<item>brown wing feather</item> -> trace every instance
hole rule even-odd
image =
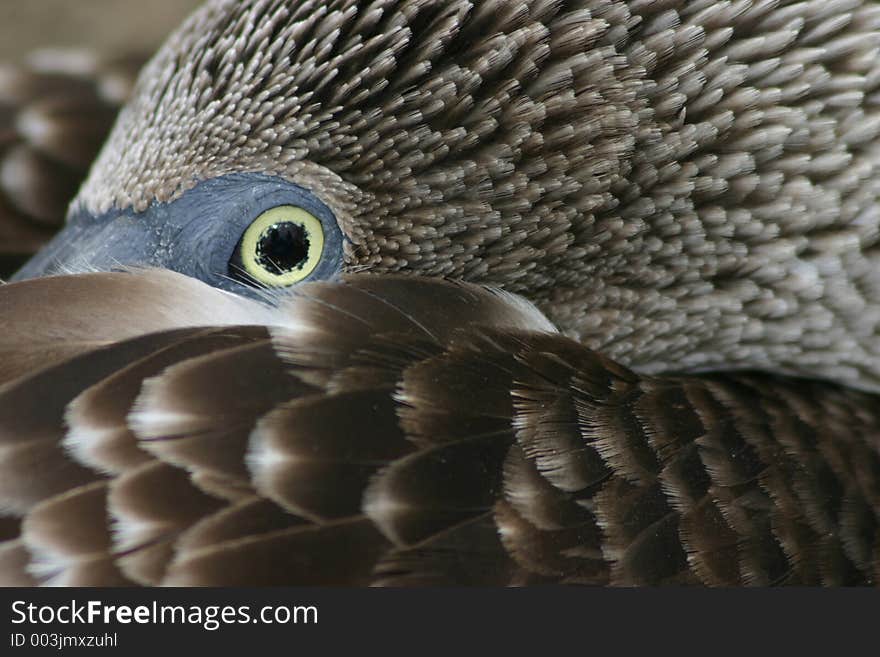
[[[225,505],[225,501],[204,492],[191,482],[186,471],[155,460],[130,471],[112,480],[106,505],[111,518],[113,537],[112,551],[118,555],[117,562],[127,577],[142,584],[158,584],[164,576],[168,564],[174,555],[174,542],[179,534],[194,523]]]
[[[22,539],[30,555],[28,570],[43,583],[68,586],[86,586],[93,585],[114,586],[133,585],[132,581],[123,575],[111,553],[111,537],[107,507],[108,482],[100,481],[75,488],[64,494],[58,495],[37,506],[26,517],[22,529]],[[77,518],[79,522],[71,523],[69,518]]]
[[[260,493],[296,514],[318,521],[356,515],[360,512],[365,488],[377,471],[413,450],[412,444],[398,425],[394,402],[389,391],[380,389],[306,397],[281,406],[264,417],[250,438],[248,463],[255,486]]]
[[[154,332],[193,327],[249,325],[269,323],[274,315],[258,303],[209,287],[197,280],[155,269],[149,276],[97,273],[74,276],[61,276],[0,286],[0,312],[4,321],[0,349],[0,385],[76,355],[108,344]]]
[[[36,466],[38,492],[20,477],[5,478],[0,496],[7,511],[25,515],[20,540],[15,519],[0,550],[0,576],[8,581],[56,583],[413,585],[570,583],[591,584],[876,584],[880,552],[880,405],[876,396],[825,383],[748,373],[642,377],[546,328],[529,307],[497,293],[459,283],[377,276],[349,277],[343,283],[306,286],[276,309],[256,309],[266,328],[182,329],[169,301],[177,293],[207,318],[220,315],[208,299],[231,303],[216,291],[183,283],[178,275],[147,273],[66,277],[0,287],[0,299],[57,293],[60,309],[55,323],[37,303],[15,302],[15,316],[25,326],[48,322],[33,338],[44,344],[50,335],[86,336],[89,327],[72,322],[77,306],[110,311],[96,299],[146,290],[144,317],[156,302],[166,315],[145,325],[160,332],[137,338],[134,323],[106,332],[107,345],[11,378],[0,390],[0,430],[8,450],[30,449],[46,463],[76,468],[84,479],[58,477]],[[64,437],[104,421],[127,435],[143,458],[129,467],[103,468],[82,450],[65,448]],[[24,331],[0,338],[0,352],[28,344]],[[440,318],[424,299],[445,299],[452,310]],[[231,306],[238,318],[246,306]]]
[[[76,455],[77,460],[99,471],[118,474],[151,459],[150,455],[137,445],[137,439],[129,427],[128,416],[145,380],[160,373],[167,367],[185,359],[259,340],[266,340],[267,334],[263,327],[231,327],[227,329],[182,329],[169,334],[178,338],[165,347],[156,350],[86,389],[68,404],[65,415],[68,430],[64,441],[66,448]]]
[[[389,549],[388,542],[370,521],[362,517],[335,521],[326,525],[305,525],[218,543],[208,548],[184,554],[172,564],[162,584],[176,586],[191,586],[206,585],[219,586],[314,585],[332,586],[337,585],[358,586],[370,584],[376,560]]]
[[[146,381],[127,418],[129,426],[139,440],[139,446],[160,459],[193,472],[207,472],[247,482],[248,476],[245,460],[249,437],[260,417],[276,406],[294,397],[311,393],[316,390],[288,373],[274,352],[267,338],[202,355],[197,355],[169,368],[159,376]]]

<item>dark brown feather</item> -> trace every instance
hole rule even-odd
[[[76,455],[77,460],[99,471],[118,474],[153,458],[140,447],[128,424],[128,416],[145,380],[160,373],[164,368],[185,359],[267,338],[267,332],[261,327],[231,327],[219,330],[185,329],[171,332],[177,340],[103,379],[80,394],[67,405],[65,416],[68,430],[64,445]]]
[[[111,517],[113,536],[113,551],[119,554],[117,560],[123,573],[132,580],[144,584],[157,584],[161,581],[174,554],[174,542],[180,533],[197,521],[224,506],[222,501],[203,492],[191,482],[185,471],[155,460],[128,472],[111,481],[107,505]]]
[[[139,397],[134,402],[127,420],[138,439],[140,447],[163,460],[194,472],[203,471],[245,481],[248,477],[245,460],[249,437],[261,416],[287,400],[313,392],[313,388],[290,374],[275,354],[268,340],[264,339],[230,348],[219,348],[208,354],[196,354],[145,383]]]
[[[302,398],[281,406],[265,416],[250,437],[249,468],[255,485],[260,493],[296,514],[318,521],[356,515],[360,512],[364,489],[377,471],[413,451],[414,447],[398,424],[394,403],[389,390],[373,390]]]
[[[52,583],[433,585],[444,584],[518,585],[548,583],[636,585],[875,584],[880,556],[880,405],[876,396],[827,383],[753,373],[641,376],[556,333],[542,332],[524,305],[503,309],[506,298],[463,284],[379,276],[351,277],[339,285],[307,285],[277,309],[233,305],[225,320],[253,307],[266,327],[183,328],[166,300],[173,296],[207,309],[207,299],[231,303],[216,291],[182,282],[178,274],[139,272],[47,279],[0,288],[0,297],[12,299],[23,326],[49,322],[33,334],[40,345],[53,335],[87,336],[90,325],[72,322],[76,306],[104,310],[100,298],[144,290],[149,334],[137,338],[135,326],[121,323],[102,346],[14,378],[0,388],[0,430],[9,456],[3,467],[40,460],[39,477],[5,476],[0,497],[5,508],[24,515],[21,540],[13,519],[0,558],[7,581]],[[118,467],[103,467],[85,450],[66,448],[63,439],[93,425],[121,431],[141,456]],[[437,289],[469,304],[460,324],[452,313],[431,333],[418,327],[419,302],[407,315],[408,300],[430,298]],[[56,323],[39,304],[25,302],[25,294],[57,295]],[[0,335],[0,351],[29,343],[24,331]],[[165,320],[150,312],[151,302],[165,308]]]
[[[74,586],[112,586],[133,585],[132,581],[123,576],[111,550],[111,535],[107,507],[107,483],[103,481],[74,488],[65,494],[59,495],[36,507],[26,518],[22,528],[22,538],[31,556],[29,570],[43,584]],[[78,518],[78,523],[71,523],[69,518]]]
[[[163,584],[181,586],[211,585],[216,586],[314,585],[365,585],[370,583],[375,562],[388,548],[388,542],[368,519],[360,518],[341,520],[325,525],[305,525],[216,544],[209,548],[190,553],[172,564]]]
[[[507,553],[499,535],[498,528],[490,512],[454,526],[413,547],[392,549],[385,554],[375,567],[371,586],[508,586],[524,573]]]

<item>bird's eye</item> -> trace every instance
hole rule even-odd
[[[324,231],[321,221],[303,208],[290,205],[284,205],[272,208],[262,213],[250,224],[241,237],[230,262],[230,274],[241,280],[273,287],[286,287],[302,281],[313,272],[319,263],[324,249]]]

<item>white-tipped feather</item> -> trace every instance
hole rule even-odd
[[[119,433],[118,429],[95,426],[88,426],[84,420],[78,419],[75,428],[70,429],[65,435],[62,443],[65,449],[73,459],[98,471],[107,474],[114,472],[118,470],[114,465],[105,461],[102,454],[106,446],[118,438]]]

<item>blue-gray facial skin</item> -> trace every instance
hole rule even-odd
[[[276,206],[289,205],[303,208],[321,221],[324,232],[324,247],[319,264],[304,280],[326,280],[338,276],[343,263],[343,235],[332,211],[305,188],[276,177],[259,174],[230,174],[201,182],[174,201],[166,204],[153,204],[143,212],[111,211],[101,216],[78,214],[71,216],[66,227],[10,280],[15,281],[73,271],[92,270],[108,271],[128,266],[165,268],[199,279],[215,287],[246,296],[261,296],[256,287],[247,283],[245,277],[237,277],[230,265],[243,233],[260,214]]]

